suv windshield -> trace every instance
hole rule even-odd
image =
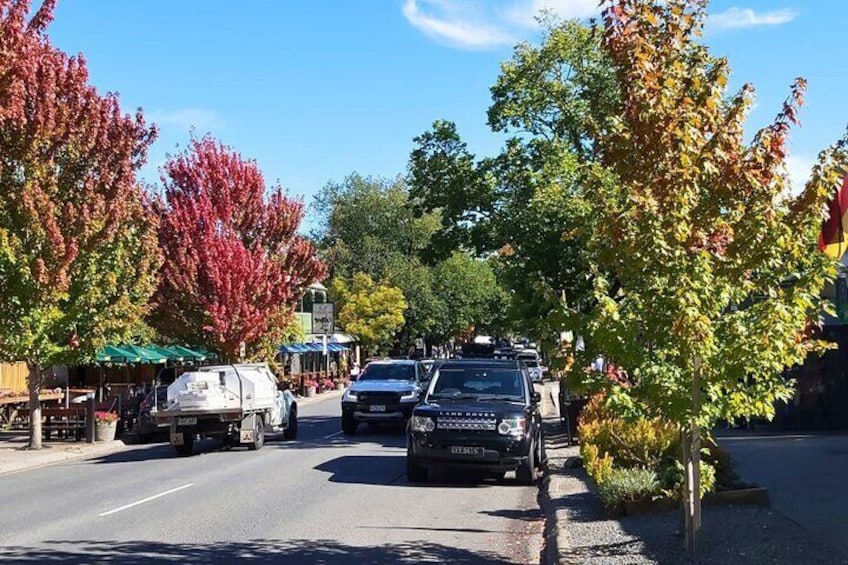
[[[411,381],[415,380],[415,373],[414,366],[409,364],[378,364],[372,363],[367,365],[358,380],[400,380]]]
[[[524,400],[523,374],[518,370],[505,367],[449,367],[439,369],[434,376],[435,383],[429,398],[438,399],[462,399],[471,398],[484,400],[489,399]]]

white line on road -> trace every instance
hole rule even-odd
[[[146,498],[109,511],[99,514],[99,517],[102,517],[114,514],[122,511],[145,503],[156,499],[185,489],[194,486],[193,482],[188,484],[184,485]]]
[[[342,431],[339,431],[334,433],[323,437],[322,439],[329,439],[333,437],[337,436],[343,433]]]

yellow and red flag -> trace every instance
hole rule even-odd
[[[819,247],[827,256],[839,260],[848,248],[848,177],[846,177],[832,200],[828,203],[828,215],[823,223],[819,238]]]

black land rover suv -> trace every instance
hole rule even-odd
[[[534,389],[525,365],[515,360],[477,360],[465,359],[444,361],[434,368],[431,381],[421,403],[416,406],[407,427],[407,475],[411,482],[427,481],[431,467],[475,469],[502,477],[507,471],[515,471],[517,480],[523,484],[533,484],[536,472],[546,461],[539,406],[540,396]]]

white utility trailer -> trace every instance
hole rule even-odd
[[[276,378],[265,363],[210,366],[184,373],[167,388],[167,406],[162,410],[150,411],[156,423],[170,423],[170,441],[179,455],[188,456],[192,454],[195,438],[214,437],[222,440],[230,446],[245,446],[253,450],[259,449],[264,445],[266,431],[283,431],[286,439],[295,439],[297,434],[297,400],[291,392],[278,390]]]

